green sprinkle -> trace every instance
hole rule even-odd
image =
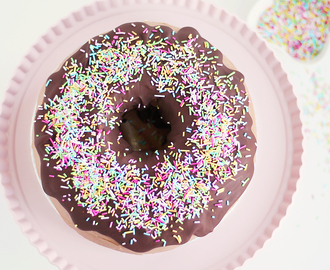
[[[246,179],[242,181],[242,186],[244,187],[246,184],[250,179],[251,178],[246,178]]]

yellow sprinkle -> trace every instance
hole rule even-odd
[[[179,244],[182,242],[181,236],[179,235],[173,235],[173,237],[177,240]]]

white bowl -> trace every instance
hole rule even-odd
[[[287,52],[284,46],[280,46],[269,41],[262,37],[258,28],[258,23],[264,11],[273,6],[275,1],[273,0],[260,0],[255,3],[250,12],[247,19],[247,24],[256,32],[257,32],[259,37],[266,40],[267,44],[275,53],[278,56],[286,61],[292,61],[296,63],[308,66],[316,64],[322,59],[324,58],[327,53],[329,45],[329,37],[327,37],[326,41],[322,50],[317,55],[310,59],[304,60],[299,59],[292,56]]]

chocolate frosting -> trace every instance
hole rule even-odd
[[[252,120],[248,112],[249,102],[242,73],[225,67],[222,54],[190,27],[181,28],[176,34],[171,28],[164,26],[153,27],[143,23],[127,23],[106,34],[94,37],[86,43],[64,62],[60,69],[51,75],[46,83],[44,102],[38,109],[35,124],[35,145],[41,160],[40,172],[43,188],[46,194],[57,199],[70,215],[74,223],[80,230],[93,230],[111,238],[128,249],[138,252],[145,252],[157,247],[184,244],[194,235],[202,237],[211,232],[246,189],[253,174],[256,140],[251,130]],[[134,151],[128,142],[123,139],[118,127],[124,113],[139,106],[148,106],[155,98],[165,122],[169,122],[172,126],[164,148],[157,151]]]

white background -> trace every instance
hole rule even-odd
[[[246,261],[242,267],[237,268],[237,270],[311,270],[330,270],[330,264],[330,173],[329,144],[317,135],[324,132],[316,130],[321,127],[314,123],[319,123],[322,119],[313,119],[313,117],[319,117],[320,113],[313,115],[301,115],[305,125],[304,131],[306,138],[304,143],[305,153],[303,158],[304,164],[301,170],[301,175],[292,204],[288,209],[286,217],[282,219],[279,228],[275,230],[272,238],[266,242],[265,246],[255,254],[253,258]],[[83,6],[93,2],[92,0],[53,0],[49,1],[37,0],[17,0],[7,1],[1,0],[0,13],[0,103],[4,98],[5,92],[13,75],[22,58],[28,53],[30,47],[36,43],[39,37],[45,33],[61,19]],[[58,268],[49,263],[47,259],[38,253],[37,249],[31,245],[15,222],[12,214],[9,209],[1,186],[0,201],[0,270],[54,270]],[[322,59],[311,65],[303,64],[293,60],[282,52],[275,51],[290,76],[302,110],[309,106],[308,95],[312,86],[309,79],[310,74],[315,71],[318,76],[324,76],[329,73],[328,64],[330,60],[330,51],[322,55]],[[247,22],[253,6],[258,0],[208,0],[243,19]],[[330,79],[323,78],[321,82],[330,85]],[[330,88],[325,94],[330,95]],[[329,109],[323,113],[330,113]],[[325,125],[330,125],[328,121]]]

